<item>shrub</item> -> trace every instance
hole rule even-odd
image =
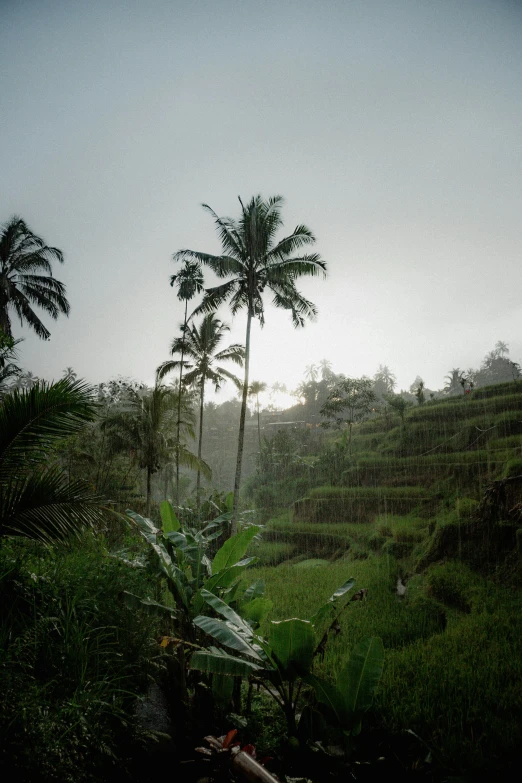
[[[0,550],[1,627],[0,646],[0,691],[3,707],[0,717],[0,728],[3,738],[0,760],[6,767],[20,769],[24,780],[75,781],[114,775],[117,766],[124,769],[135,740],[135,730],[132,716],[136,696],[147,687],[155,625],[150,618],[122,603],[122,589],[140,593],[148,588],[144,570],[132,568],[107,554],[91,535],[87,535],[68,549],[48,550],[29,542],[4,541]]]
[[[478,576],[460,561],[451,561],[449,562],[431,567],[427,573],[427,587],[430,595],[448,606],[453,606],[467,612],[471,611],[473,601],[476,597],[478,586]]]
[[[522,459],[516,458],[508,461],[504,469],[503,478],[509,478],[522,475]]]
[[[408,542],[398,541],[394,539],[388,539],[385,543],[382,548],[383,553],[391,556],[397,559],[402,559],[408,556],[412,549],[412,544]]]

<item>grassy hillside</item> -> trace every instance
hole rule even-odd
[[[256,549],[263,565],[259,570],[275,606],[272,618],[308,617],[339,583],[353,575],[359,587],[369,587],[367,600],[350,608],[342,618],[340,634],[334,638],[320,667],[330,678],[340,669],[352,645],[365,634],[381,635],[387,651],[386,666],[375,713],[367,722],[367,731],[394,738],[411,769],[423,767],[429,749],[435,780],[451,774],[475,781],[494,772],[510,775],[519,760],[522,737],[522,600],[519,588],[522,584],[522,386],[511,383],[474,392],[472,397],[426,403],[408,411],[403,422],[391,416],[378,416],[356,427],[351,444],[334,435],[323,449],[312,457],[306,494],[267,521],[263,539]],[[404,597],[397,594],[397,579],[407,588]],[[276,478],[265,490],[276,493]]]

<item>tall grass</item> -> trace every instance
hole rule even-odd
[[[429,493],[422,487],[411,486],[407,487],[341,487],[324,486],[311,489],[307,496],[313,499],[345,498],[352,500],[371,500],[385,498],[392,500],[405,498],[408,499],[413,498],[424,499],[428,497]]]
[[[132,714],[136,696],[146,688],[150,667],[155,626],[151,619],[125,606],[121,596],[124,589],[142,594],[150,588],[141,570],[133,569],[110,557],[91,535],[70,546],[50,550],[32,542],[3,540],[0,547],[1,634],[0,639],[0,691],[3,707],[0,717],[0,727],[3,737],[0,760],[5,766],[24,769],[24,780],[74,781],[96,779],[97,775],[112,775],[117,763],[123,769],[135,737]]]
[[[266,593],[276,604],[269,620],[291,617],[309,618],[338,586],[352,575],[357,580],[356,588],[368,587],[368,596],[363,602],[350,604],[341,616],[341,633],[330,637],[324,660],[316,662],[317,670],[327,677],[335,677],[345,662],[353,644],[365,635],[380,635],[386,647],[385,671],[377,697],[377,713],[387,730],[398,734],[408,729],[417,733],[432,750],[436,761],[455,774],[470,774],[474,781],[485,769],[490,774],[512,771],[522,738],[521,717],[522,693],[522,599],[511,591],[486,582],[460,563],[433,566],[424,577],[418,576],[408,581],[406,599],[398,599],[394,588],[401,569],[392,557],[371,556],[364,560],[342,560],[308,569],[286,564],[271,568],[257,568],[256,573],[266,581]]]
[[[392,457],[358,458],[356,462],[358,468],[384,468],[389,469],[414,468],[428,466],[437,467],[458,464],[488,464],[492,462],[501,463],[513,457],[518,456],[516,448],[503,448],[493,449],[489,449],[448,453],[438,452],[420,456],[400,457]]]

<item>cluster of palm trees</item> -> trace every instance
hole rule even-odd
[[[281,211],[283,203],[281,195],[264,200],[259,194],[245,205],[239,197],[241,212],[239,218],[220,217],[207,204],[202,206],[213,217],[222,247],[221,256],[184,248],[173,255],[173,259],[184,264],[179,275],[173,277],[172,282],[189,280],[191,275],[200,280],[202,266],[209,268],[222,282],[216,286],[205,288],[202,300],[187,321],[187,308],[181,336],[172,343],[171,354],[180,356],[179,360],[163,363],[158,370],[158,377],[162,378],[171,370],[179,370],[178,394],[181,398],[183,373],[186,368],[185,383],[196,383],[200,389],[200,444],[202,429],[201,422],[204,383],[208,378],[218,389],[225,377],[241,385],[241,405],[235,478],[232,531],[236,530],[240,490],[247,401],[250,394],[257,397],[261,390],[254,391],[249,376],[252,320],[257,320],[263,327],[265,320],[264,292],[268,289],[273,294],[272,305],[289,310],[294,327],[301,327],[316,316],[316,307],[297,290],[295,281],[304,276],[326,276],[326,262],[316,253],[303,253],[301,249],[316,242],[312,232],[305,225],[298,225],[291,234],[277,241],[275,236],[282,225]],[[236,345],[217,351],[221,338],[228,328],[216,315],[219,307],[227,303],[233,316],[246,309],[246,333],[244,346]],[[211,366],[214,361],[230,360],[245,368],[242,383],[223,368]],[[205,315],[201,325],[189,327],[187,322],[198,315]],[[195,294],[199,286],[187,284],[187,291]],[[185,355],[190,356],[191,362],[185,362]]]
[[[283,200],[280,195],[265,199],[258,195],[245,204],[239,197],[241,211],[238,219],[220,217],[205,203],[204,208],[213,218],[223,248],[220,256],[185,248],[174,254],[173,259],[182,264],[180,271],[171,277],[171,285],[176,286],[178,299],[185,304],[180,336],[174,338],[171,348],[173,358],[158,367],[155,388],[147,394],[136,393],[112,419],[112,434],[128,446],[133,442],[140,463],[147,471],[147,506],[150,511],[150,478],[167,455],[174,456],[176,471],[176,494],[179,499],[179,467],[188,462],[198,470],[196,497],[199,504],[201,474],[207,471],[201,456],[205,383],[209,380],[217,390],[224,381],[231,380],[242,390],[234,493],[233,530],[237,521],[247,402],[249,396],[256,396],[259,434],[259,396],[262,386],[249,380],[251,331],[253,319],[263,326],[265,319],[264,291],[271,292],[273,305],[289,311],[295,328],[316,317],[316,307],[297,290],[295,281],[304,276],[326,276],[326,264],[319,254],[302,252],[305,247],[315,244],[315,237],[305,225],[297,225],[292,233],[277,241],[276,236],[283,223],[281,215]],[[32,232],[20,217],[15,216],[4,226],[0,239],[0,331],[7,340],[12,340],[11,316],[13,312],[44,340],[51,335],[34,310],[36,305],[54,319],[69,312],[65,286],[52,276],[52,261],[63,262],[63,254]],[[197,459],[183,444],[183,397],[189,389],[197,389],[199,396],[199,437]],[[229,327],[217,315],[218,308],[227,303],[233,316],[241,310],[247,311],[245,345],[233,344],[224,349],[221,344]],[[172,371],[178,372],[176,394],[162,385],[162,380]],[[221,282],[216,286],[204,288],[203,267],[208,268]],[[245,369],[242,381],[222,366],[222,362],[231,362]],[[4,352],[3,368],[12,371],[11,353],[14,346],[11,342]],[[188,303],[201,292],[202,300],[189,316]],[[26,387],[40,388],[38,382],[28,378]],[[175,424],[175,437],[167,434]],[[198,325],[193,318],[204,316]],[[76,379],[69,375],[68,382],[74,384]]]

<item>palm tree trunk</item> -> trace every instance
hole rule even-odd
[[[147,469],[147,477],[146,500],[146,517],[148,518],[150,517],[151,503],[151,471],[149,467]]]
[[[249,380],[250,337],[251,331],[252,309],[249,305],[247,321],[246,339],[245,346],[245,371],[242,395],[242,403],[240,415],[240,419],[236,468],[234,488],[233,508],[231,524],[231,534],[233,535],[237,532],[238,524],[239,495],[241,476],[246,414]]]
[[[7,308],[7,303],[2,302],[0,305],[0,332],[3,332],[6,337],[12,338],[12,334],[10,320]]]
[[[260,425],[260,416],[259,399],[259,395],[256,395],[257,401],[257,421],[259,448],[261,451],[261,444]]]
[[[201,383],[199,427],[198,459],[201,464],[202,444],[204,401],[204,385],[205,379],[203,375]],[[196,502],[197,510],[199,513],[200,503],[200,485],[201,473],[200,468],[198,465],[196,492]]]
[[[187,324],[187,315],[188,301],[186,299],[184,319],[184,326],[182,343],[180,367],[179,384],[178,391],[177,430],[176,453],[176,505],[179,506],[179,467],[180,445],[181,410],[182,379],[184,354],[185,336],[185,332]]]

